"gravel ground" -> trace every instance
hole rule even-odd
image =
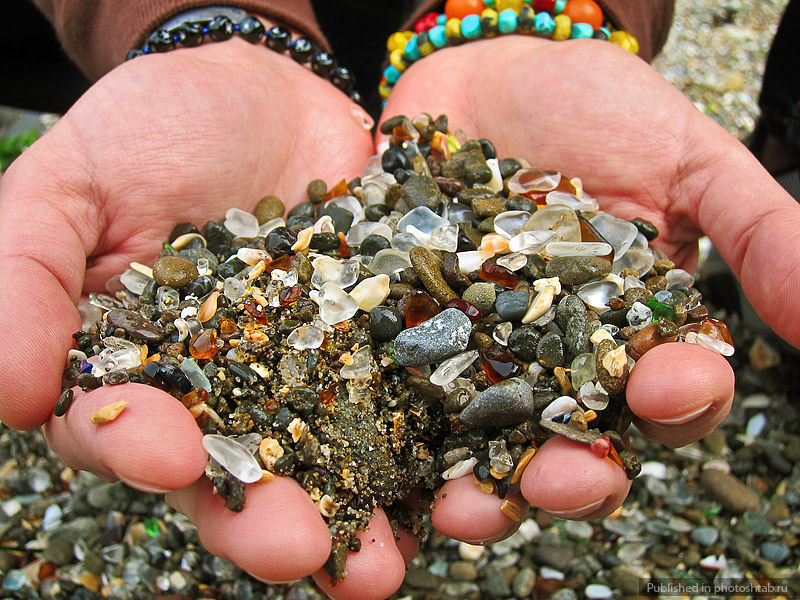
[[[720,308],[716,314],[730,324],[738,350],[731,361],[737,374],[737,401],[733,412],[716,433],[702,442],[674,451],[649,443],[634,431],[633,440],[645,467],[623,508],[610,518],[586,523],[564,521],[536,511],[510,539],[485,550],[433,535],[413,562],[398,597],[404,600],[498,598],[618,598],[637,595],[641,582],[670,576],[680,582],[780,582],[798,576],[800,520],[796,515],[800,500],[800,432],[795,375],[800,364],[795,356],[779,352],[776,342],[759,338],[733,313]],[[287,586],[268,586],[251,579],[229,562],[210,556],[198,543],[195,527],[165,506],[161,497],[139,493],[121,484],[106,484],[89,474],[72,472],[48,451],[39,432],[16,432],[0,426],[0,598],[217,598],[293,600],[322,598],[307,580]],[[757,100],[764,60],[785,0],[711,2],[704,0],[679,0],[670,41],[654,66],[703,110],[741,140],[751,131],[758,113]],[[711,463],[721,469],[714,478],[701,472]],[[786,596],[799,597],[797,586]]]

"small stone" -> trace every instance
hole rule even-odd
[[[320,216],[328,216],[332,219],[335,233],[347,233],[352,225],[353,217],[353,213],[348,210],[330,202],[325,204],[320,213]]]
[[[531,596],[536,582],[536,575],[532,568],[528,567],[524,567],[519,570],[513,578],[511,584],[512,594],[518,598],[527,598]]]
[[[265,241],[265,247],[273,259],[290,254],[292,246],[297,242],[297,236],[292,230],[286,227],[281,226],[273,229],[267,234]]]
[[[320,251],[326,251],[337,250],[341,245],[341,240],[335,233],[327,232],[322,233],[315,233],[311,236],[310,245],[309,247],[313,250]]]
[[[583,284],[592,280],[601,278],[609,274],[612,266],[610,262],[601,257],[591,256],[558,256],[547,263],[545,272],[548,277],[559,277],[562,284],[571,286]]]
[[[482,392],[460,413],[460,421],[466,426],[472,428],[480,427],[484,428],[509,426],[521,423],[533,415],[534,405],[533,390],[527,382],[519,378],[511,378],[493,385]]]
[[[496,292],[494,287],[491,283],[483,282],[476,282],[466,289],[462,295],[462,299],[468,301],[477,308],[484,315],[490,315],[494,310],[494,306],[496,299]]]
[[[652,241],[658,237],[659,233],[658,229],[653,223],[646,219],[640,218],[634,218],[631,222],[637,229],[648,241]]]
[[[432,178],[418,175],[413,175],[403,184],[401,198],[407,205],[411,209],[424,206],[438,214],[442,209],[444,200],[441,191]]]
[[[477,577],[478,574],[477,569],[472,562],[464,561],[453,561],[450,565],[449,572],[450,578],[455,581],[474,581]]]
[[[554,332],[548,332],[542,336],[537,346],[536,357],[540,365],[547,368],[552,368],[563,365],[565,359],[564,346],[562,338]]]
[[[391,242],[385,236],[373,234],[365,237],[362,241],[360,247],[360,251],[363,256],[374,256],[378,251],[392,247],[391,246]]]
[[[260,225],[272,219],[282,217],[285,211],[285,205],[279,198],[273,195],[267,195],[260,200],[253,212]]]
[[[715,543],[719,537],[719,530],[714,527],[699,527],[692,530],[691,534],[691,539],[696,543],[702,546],[709,546]]]
[[[183,288],[199,276],[196,266],[193,262],[185,258],[177,256],[165,256],[158,259],[153,266],[153,276],[159,286],[167,286],[175,288]]]
[[[526,313],[530,299],[529,293],[524,290],[514,290],[512,291],[505,291],[498,294],[495,303],[495,309],[499,317],[505,321],[515,321],[521,319]]]
[[[753,510],[759,507],[759,497],[755,492],[732,475],[716,469],[705,469],[701,475],[700,482],[706,492],[726,509],[733,513],[740,514],[748,510]]]
[[[488,198],[480,198],[473,200],[472,207],[476,214],[481,217],[494,217],[502,213],[506,210],[504,201],[499,198],[490,197]]]
[[[765,541],[760,545],[759,550],[760,553],[763,558],[777,564],[781,564],[788,558],[791,553],[790,548],[784,542],[773,542]]]
[[[455,308],[446,310],[416,326],[403,331],[395,338],[394,347],[395,358],[401,366],[420,366],[439,362],[465,350],[468,344],[472,324],[469,318],[461,311]]]
[[[422,246],[416,246],[409,253],[409,258],[416,273],[425,287],[436,300],[443,304],[453,298],[457,298],[458,294],[448,285],[443,276],[439,267],[439,263],[431,251]]]
[[[129,310],[123,309],[110,310],[106,317],[109,324],[117,328],[122,328],[131,338],[147,342],[156,342],[163,339],[164,333],[155,324],[139,314]]]
[[[525,326],[516,328],[512,331],[508,339],[508,349],[518,358],[525,362],[533,362],[536,358],[537,348],[542,335],[540,331],[534,326]]]
[[[306,191],[310,202],[315,205],[321,203],[325,200],[325,196],[327,192],[327,186],[324,180],[319,179],[315,179],[308,184]]]
[[[61,417],[66,413],[70,406],[74,397],[74,393],[72,389],[65,389],[61,394],[54,408],[53,414],[57,417]]]

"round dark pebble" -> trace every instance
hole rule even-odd
[[[215,286],[215,279],[208,275],[203,275],[192,281],[185,287],[185,291],[186,295],[193,295],[199,298],[201,298],[212,292]]]
[[[341,245],[341,239],[334,233],[326,232],[324,233],[316,233],[312,235],[310,242],[310,248],[313,250],[324,251],[337,250]]]
[[[72,389],[65,389],[61,394],[58,399],[54,408],[53,414],[57,417],[61,417],[66,413],[70,406],[72,402],[74,397],[74,393]]]
[[[404,328],[402,315],[398,309],[394,307],[384,306],[378,306],[370,311],[369,315],[370,329],[370,333],[373,339],[378,342],[388,341],[394,339]]]
[[[172,241],[183,235],[191,233],[199,233],[198,228],[193,224],[188,222],[184,222],[176,225],[168,236],[168,240]]]
[[[609,274],[612,266],[610,262],[601,257],[589,256],[557,256],[547,263],[545,273],[548,278],[558,276],[562,284],[572,286],[577,285],[601,278]]]
[[[402,197],[411,209],[424,206],[439,214],[444,205],[444,200],[441,191],[432,178],[418,175],[413,175],[402,185]]]
[[[497,159],[497,153],[495,148],[492,142],[487,139],[483,138],[478,140],[481,146],[481,149],[486,160],[487,159]]]
[[[388,135],[393,133],[393,129],[398,126],[403,124],[406,117],[402,115],[396,115],[386,120],[381,124],[379,129],[381,133]]]
[[[525,211],[532,213],[538,209],[536,202],[522,196],[512,196],[506,200],[506,211],[518,210]]]
[[[552,368],[563,365],[565,357],[563,340],[556,332],[548,332],[543,335],[539,341],[536,352],[536,358],[541,365],[547,368]]]
[[[407,156],[399,149],[395,147],[390,147],[381,155],[381,164],[384,171],[388,173],[393,173],[399,169],[409,169],[411,165]]]
[[[383,236],[374,234],[364,237],[360,246],[360,253],[365,256],[373,256],[380,250],[389,248],[391,244],[389,240]]]
[[[235,256],[219,265],[217,271],[218,276],[225,278],[232,277],[243,270],[248,265],[244,262]]]
[[[327,185],[325,181],[321,179],[315,179],[308,184],[306,191],[310,202],[315,205],[323,202],[327,193]]]
[[[313,219],[315,216],[315,206],[310,202],[301,202],[288,211],[287,217],[298,216],[308,217]]]
[[[286,226],[294,232],[298,232],[303,229],[313,226],[315,222],[313,218],[302,216],[292,216],[287,219]]]
[[[220,255],[231,254],[228,252],[235,236],[221,224],[214,221],[208,221],[205,226],[203,232],[203,237],[206,239],[207,247],[210,251]]]
[[[102,379],[104,385],[120,385],[129,382],[129,378],[127,372],[123,370],[119,370],[117,371],[113,371],[105,374]]]
[[[515,290],[505,291],[497,295],[494,306],[497,313],[500,318],[505,321],[513,321],[521,319],[527,311],[530,297],[528,292],[523,290],[514,291]]]
[[[461,423],[470,428],[485,428],[502,427],[519,424],[532,416],[534,412],[534,403],[533,390],[527,382],[517,377],[513,377],[500,382],[488,388],[476,396],[464,409],[460,415]]]
[[[640,233],[642,233],[649,242],[657,238],[659,234],[657,227],[650,221],[642,218],[635,218],[630,222],[636,226]]]
[[[273,259],[290,253],[292,245],[296,244],[297,237],[293,231],[286,227],[276,227],[269,232],[265,241],[265,245],[267,250]]]
[[[522,165],[516,159],[512,158],[505,158],[498,161],[501,176],[505,179],[512,177],[516,172],[522,168]]]
[[[352,225],[353,215],[350,211],[332,203],[328,203],[323,208],[320,214],[320,217],[326,215],[331,217],[334,227],[335,233],[347,233]]]

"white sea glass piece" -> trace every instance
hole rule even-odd
[[[255,458],[242,444],[229,437],[216,434],[206,434],[202,440],[202,445],[208,454],[235,477],[245,483],[253,483],[260,480],[262,476],[262,470]]]
[[[622,257],[632,245],[639,232],[635,225],[627,221],[615,217],[607,213],[600,213],[590,220],[591,223],[606,240],[613,246],[616,258]]]
[[[668,283],[668,287],[671,285],[683,285],[687,287],[690,287],[694,285],[695,279],[692,275],[683,269],[676,268],[669,271],[665,275]]]
[[[236,301],[243,295],[246,289],[245,285],[238,279],[234,277],[229,277],[224,280],[223,289],[223,293],[229,300]]]
[[[522,231],[543,231],[548,230],[553,231],[556,235],[556,239],[560,241],[572,241],[576,242],[581,241],[580,227],[575,210],[563,205],[554,204],[545,206],[534,213],[523,226]]]
[[[322,286],[319,291],[318,299],[320,308],[320,316],[325,323],[332,325],[348,319],[355,315],[358,309],[358,302],[342,289],[335,284],[330,282],[326,282]]]
[[[258,237],[264,237],[268,235],[272,230],[278,227],[282,227],[286,225],[285,220],[281,217],[276,217],[269,220],[260,225],[258,231]]]
[[[593,310],[600,315],[609,310],[608,301],[612,298],[619,296],[619,286],[612,281],[603,280],[595,282],[589,283],[581,287],[577,292],[578,297]]]
[[[263,250],[252,248],[240,248],[237,252],[236,257],[248,265],[253,266],[257,265],[259,262],[263,261],[267,263],[271,262],[271,255]]]
[[[142,293],[147,285],[152,281],[152,277],[146,275],[135,269],[127,269],[120,277],[121,282],[129,292],[138,296]]]
[[[577,402],[572,398],[568,396],[562,396],[555,399],[543,410],[541,418],[545,420],[556,420],[576,410],[579,408]]]
[[[503,179],[499,168],[499,164],[496,158],[486,159],[486,163],[492,173],[492,177],[486,185],[494,192],[497,193],[501,192],[503,188]]]
[[[160,311],[164,311],[176,308],[180,302],[180,295],[178,291],[171,287],[167,286],[160,286],[156,292],[156,304]]]
[[[519,252],[515,252],[501,257],[496,260],[497,264],[506,268],[507,268],[513,272],[517,271],[522,268],[527,264],[528,260],[527,256],[524,254]]]
[[[301,325],[292,331],[287,338],[287,342],[290,347],[299,350],[315,349],[320,347],[324,340],[324,333],[319,329],[312,325]]]
[[[637,301],[631,307],[626,316],[628,323],[637,331],[642,329],[646,326],[651,323],[653,314],[651,309],[642,303]]]
[[[391,241],[392,250],[393,249],[405,252],[409,252],[414,248],[420,246],[427,246],[426,242],[427,241],[419,238],[410,232],[404,232],[394,235]],[[429,237],[426,235],[422,234],[423,239]],[[412,226],[411,229],[415,229]]]
[[[367,267],[369,271],[375,274],[383,273],[390,276],[406,268],[411,266],[408,252],[392,249],[383,249],[377,252]]]
[[[554,257],[559,256],[606,256],[612,252],[612,248],[610,244],[599,242],[569,242],[555,241],[547,244],[544,251],[549,255]]]
[[[390,279],[388,275],[384,274],[378,274],[373,277],[367,278],[361,281],[349,294],[358,302],[360,310],[367,312],[380,305],[388,296],[390,288]]]
[[[645,284],[638,278],[634,276],[629,275],[624,278],[624,291],[635,288],[646,288]]]
[[[534,254],[543,250],[550,241],[556,238],[556,234],[552,231],[546,230],[541,231],[522,231],[515,235],[509,239],[509,250],[512,252],[523,252],[527,254]]]
[[[472,458],[460,461],[442,473],[442,478],[446,480],[455,479],[459,478],[472,473],[474,466],[480,461],[475,457],[470,457]]]
[[[632,269],[638,273],[640,277],[647,273],[653,266],[655,258],[650,249],[630,248],[623,257],[615,256],[615,260],[612,266],[612,273],[617,274],[621,273],[625,269]]]
[[[459,354],[444,361],[440,365],[430,376],[430,382],[436,385],[445,386],[454,380],[468,367],[477,359],[479,355],[477,350],[471,350]]]
[[[595,357],[593,353],[582,353],[575,357],[571,364],[570,372],[571,382],[574,389],[579,390],[587,382],[592,382],[597,375]]]
[[[550,191],[546,197],[546,205],[564,205],[576,211],[596,211],[599,207],[596,200],[590,196],[580,197],[570,193],[558,191]]]
[[[498,324],[493,331],[492,335],[493,339],[503,346],[507,346],[509,337],[513,330],[513,324],[509,322],[504,322]]]
[[[381,223],[368,221],[364,221],[356,224],[348,231],[345,240],[349,247],[356,247],[360,246],[364,239],[370,235],[379,235],[391,241],[392,235],[392,230],[386,225]]]
[[[187,377],[192,384],[194,390],[201,388],[210,393],[212,392],[212,387],[208,378],[193,358],[185,358],[180,365],[181,370]]]
[[[437,214],[425,206],[421,206],[411,210],[400,219],[397,225],[398,232],[407,232],[409,224],[425,234],[429,234],[435,229],[444,225],[448,225],[449,221],[445,218]]]
[[[352,362],[343,366],[340,371],[340,376],[344,379],[358,380],[369,379],[371,372],[370,364],[372,356],[370,346],[363,346],[351,354]]]
[[[224,226],[227,229],[237,237],[251,238],[257,236],[259,232],[259,224],[257,219],[253,214],[237,208],[231,208],[226,212]]]
[[[458,245],[458,225],[443,225],[433,230],[430,234],[428,244],[430,248],[451,252],[455,252]]]
[[[508,211],[498,214],[493,221],[494,231],[499,234],[509,239],[520,233],[523,226],[531,216],[529,211],[516,210],[514,211]]]
[[[477,251],[467,251],[457,253],[459,264],[459,269],[462,273],[466,274],[481,268],[482,263],[495,255],[493,252]]]
[[[324,215],[315,222],[314,227],[314,233],[335,233],[335,229],[332,218],[328,215]]]
[[[313,271],[310,284],[319,289],[326,283],[332,283],[340,288],[344,289],[351,286],[357,281],[359,269],[359,262],[353,259],[343,260],[338,260],[328,256],[319,256],[312,261]]]

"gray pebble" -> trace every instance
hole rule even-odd
[[[519,378],[512,378],[500,382],[488,388],[476,396],[472,401],[460,414],[460,421],[466,426],[472,428],[480,427],[485,428],[516,425],[533,416],[534,408],[533,390],[527,382]]]
[[[516,597],[523,598],[530,596],[534,589],[536,578],[535,572],[529,567],[523,567],[513,578],[511,587],[513,593]]]
[[[499,317],[505,321],[515,321],[521,319],[527,310],[530,298],[529,292],[522,290],[515,291],[511,290],[499,293],[495,301],[495,309]]]
[[[403,330],[396,338],[394,342],[394,351],[397,362],[402,366],[420,366],[440,362],[465,350],[468,344],[471,331],[471,321],[464,313],[457,309],[453,308],[444,311],[417,326]]]
[[[435,212],[439,212],[443,204],[443,196],[437,184],[429,177],[418,175],[413,175],[403,184],[401,198],[408,206],[411,209],[424,206]]]
[[[714,527],[699,527],[691,531],[691,539],[698,544],[702,546],[708,546],[715,543],[719,537],[719,530]]]
[[[791,552],[789,548],[784,542],[763,542],[759,548],[760,553],[762,557],[776,564],[780,564],[784,562]]]
[[[539,341],[536,353],[538,362],[543,366],[547,368],[552,368],[563,365],[565,358],[563,341],[559,335],[554,332],[548,332],[543,335]]]
[[[478,282],[473,284],[464,291],[462,295],[462,299],[474,305],[480,311],[482,315],[488,315],[492,313],[497,295],[493,284],[485,282]]]
[[[600,257],[582,257],[560,256],[554,258],[547,263],[545,271],[547,277],[553,277],[558,276],[563,285],[578,285],[592,280],[601,278],[609,274],[612,266],[610,262]]]

